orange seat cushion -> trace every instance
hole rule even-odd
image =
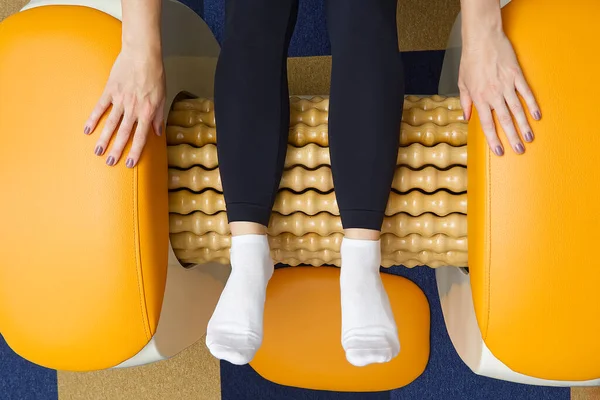
[[[47,367],[66,370],[92,370],[112,367],[135,355],[149,342],[155,332],[162,303],[168,257],[168,203],[166,142],[151,134],[139,165],[133,169],[127,169],[123,158],[116,167],[106,167],[105,158],[94,156],[94,148],[104,122],[91,137],[83,134],[84,124],[99,98],[121,46],[121,22],[92,8],[73,6],[44,6],[16,14],[0,24],[0,237],[0,331],[10,346],[24,358]]]
[[[428,302],[423,292],[413,283],[405,278],[383,273],[382,279],[390,300],[399,331],[401,346],[400,354],[389,363],[355,367],[347,362],[341,343],[341,318],[339,276],[339,269],[332,267],[292,267],[277,270],[268,285],[264,321],[264,337],[262,346],[250,365],[263,377],[278,384],[316,390],[365,392],[391,390],[407,385],[421,375],[427,364],[429,356],[430,324],[430,315]]]
[[[512,151],[502,130],[498,128],[507,151],[505,157],[495,157],[489,150],[477,115],[473,116],[468,135],[468,211],[469,263],[476,314],[483,338],[492,353],[514,371],[537,378],[574,381],[600,378],[600,300],[598,294],[600,286],[600,264],[596,252],[600,222],[600,167],[599,162],[600,139],[595,108],[600,87],[600,43],[598,36],[599,0],[552,1],[542,0],[515,0],[503,9],[504,30],[512,42],[524,72],[540,105],[543,118],[539,123],[529,118],[536,140],[526,147],[526,155],[518,156]]]

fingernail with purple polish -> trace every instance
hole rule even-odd
[[[519,142],[516,146],[516,151],[520,154],[524,153],[525,150],[523,145],[520,143]]]
[[[133,168],[134,164],[134,163],[133,159],[129,158],[128,158],[126,162],[126,166],[129,168]]]
[[[532,142],[534,137],[533,136],[532,132],[527,132],[525,135],[525,140],[529,142]]]
[[[91,130],[90,127],[86,126],[84,130],[84,134],[89,135]]]
[[[495,146],[494,153],[498,156],[503,156],[504,154],[503,148],[501,146],[497,146],[496,148]]]
[[[102,147],[98,145],[98,147],[97,145],[94,151],[95,155],[99,156],[102,155],[103,151],[103,148]]]
[[[539,111],[535,111],[537,112],[534,112],[534,117],[536,120],[540,120],[541,119],[541,115]]]
[[[163,131],[163,128],[162,123],[159,128],[158,135],[161,136]]]
[[[106,162],[107,165],[109,166],[113,166],[115,163],[115,158],[113,156],[109,156]]]

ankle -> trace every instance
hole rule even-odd
[[[233,237],[249,235],[267,235],[267,227],[263,225],[257,223],[251,222],[244,222],[240,221],[238,222],[233,222],[229,223],[231,232]]]

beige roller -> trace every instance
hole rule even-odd
[[[456,238],[441,234],[428,237],[417,234],[411,234],[405,237],[398,237],[394,234],[384,233],[381,238],[382,253],[389,255],[400,251],[417,253],[424,250],[436,253],[446,253],[450,251],[467,252],[467,241],[466,237]],[[271,249],[281,249],[287,251],[307,250],[313,252],[324,250],[339,252],[343,236],[343,233],[333,233],[327,236],[322,236],[313,232],[300,236],[285,232],[274,236],[268,235]],[[209,232],[203,235],[197,235],[191,232],[182,232],[171,235],[171,242],[174,249],[189,250],[196,250],[206,248],[213,250],[220,250],[230,248],[232,238],[228,235],[222,235],[215,232]]]
[[[443,169],[456,165],[467,166],[467,146],[454,147],[446,143],[441,143],[433,147],[427,147],[419,143],[415,143],[407,147],[401,147],[398,152],[397,165],[405,165],[415,169],[423,168],[428,165]]]
[[[415,126],[410,125],[406,122],[402,122],[400,136],[400,146],[407,146],[415,143],[419,143],[426,146],[432,146],[442,143],[446,143],[452,146],[464,146],[467,142],[467,127],[465,123],[461,122],[450,123],[446,125],[437,125],[431,122],[427,122],[421,125]],[[328,137],[328,127],[326,124],[315,126],[309,126],[305,124],[297,124],[290,127],[288,142],[294,146],[299,147],[303,146],[309,143],[314,143],[320,146],[325,147],[329,146]]]
[[[406,96],[403,109],[418,108],[425,110],[431,110],[437,108],[444,108],[450,110],[462,110],[459,97],[446,97],[437,95],[433,95],[429,97],[421,97],[410,95]]]
[[[309,188],[318,190],[322,192],[326,192],[330,191],[334,188],[331,168],[327,166],[320,167],[315,170],[307,170],[301,166],[297,166],[285,171],[284,172],[280,184],[280,188],[290,189],[296,192],[301,192]]]
[[[336,233],[326,236],[322,236],[316,233],[312,232],[301,236],[297,236],[291,233],[283,233],[275,236],[269,235],[269,242],[271,249],[280,249],[288,251],[294,251],[300,249],[307,250],[313,252],[321,250],[327,250],[339,252],[343,237],[343,233]]]
[[[313,190],[309,190],[299,194],[286,190],[280,190],[276,197],[273,211],[283,215],[288,215],[296,212],[300,212],[309,215],[315,215],[321,212],[326,212],[335,215],[339,215],[339,210],[334,192],[323,194]]]
[[[289,145],[288,144],[285,162],[285,168],[290,168],[296,166],[304,166],[305,168],[314,169],[321,166],[330,165],[330,154],[328,148],[319,146],[313,143],[310,143],[302,147],[297,147]]]
[[[205,191],[201,193],[194,193],[187,190],[177,190],[179,191],[174,191],[169,194],[169,209],[171,213],[184,214],[188,214],[196,211],[200,211],[210,215],[226,210],[223,194],[210,190]]]
[[[405,101],[400,141],[402,145],[417,143],[430,146],[440,143],[447,143],[453,146],[466,145],[466,128],[458,98],[443,98],[439,96],[428,98],[408,97]],[[171,129],[167,129],[168,144],[181,144],[185,143],[200,146],[210,143],[216,143],[216,137],[213,129],[215,125],[214,114],[214,106],[210,100],[198,99],[194,100],[184,100],[175,104],[169,116],[168,122]],[[327,114],[329,107],[329,99],[323,98],[315,98],[316,100],[293,98],[291,102],[291,117],[289,143],[295,146],[300,147],[310,143],[314,143],[324,147],[328,146],[327,131]]]
[[[437,107],[425,109],[418,106],[411,106],[411,101],[407,99],[408,106],[404,106],[403,121],[412,126],[422,125],[428,122],[432,122],[438,125],[446,125],[450,123],[462,121],[464,117],[461,109],[450,109],[441,105]],[[200,123],[213,127],[215,126],[214,107],[205,100],[200,100],[195,103],[199,107],[193,108],[194,103],[188,101],[179,106],[174,107],[173,111],[169,115],[168,121],[169,125],[175,125],[185,127],[190,127]],[[322,105],[324,100],[315,102],[309,101],[302,102],[300,101],[292,103],[290,117],[290,125],[302,123],[311,126],[316,126],[328,123],[328,101],[326,106]],[[360,107],[357,107],[357,113],[360,113]]]
[[[398,214],[394,216],[384,218],[382,233],[393,234],[398,237],[403,237],[413,234],[424,236],[430,236],[441,234],[458,238],[466,236],[467,225],[465,216],[460,214],[453,214],[443,217],[435,216],[431,214],[425,214],[413,217],[406,214]],[[340,217],[324,212],[312,216],[297,212],[290,215],[272,214],[268,230],[269,235],[276,236],[286,233],[290,233],[296,236],[304,236],[311,233],[315,233],[321,236],[327,236],[337,233],[342,233],[343,229]],[[211,215],[199,211],[186,215],[170,213],[170,233],[192,232],[196,235],[203,235],[211,232],[215,232],[224,235],[230,234],[226,213],[221,212]]]
[[[381,248],[383,254],[393,254],[399,251],[412,252],[428,251],[438,253],[445,253],[451,251],[467,252],[467,237],[454,238],[443,234],[437,234],[431,237],[422,236],[418,234],[413,233],[404,237],[398,237],[393,234],[383,234],[381,237]]]
[[[417,169],[429,165],[444,169],[454,165],[466,166],[467,156],[467,146],[454,147],[442,142],[434,147],[427,147],[416,143],[406,147],[401,147],[398,152],[397,165],[404,165]],[[215,169],[218,165],[218,158],[216,144],[207,144],[201,147],[196,147],[186,144],[181,144],[174,146],[168,146],[168,156],[170,165],[179,168],[189,168],[195,165],[199,165],[209,169]],[[330,154],[328,148],[319,146],[314,143],[310,143],[299,148],[288,144],[285,164],[285,168],[300,166],[311,169],[330,164]]]
[[[193,110],[198,111],[205,113],[209,113],[214,111],[214,102],[208,99],[196,98],[194,99],[186,99],[175,102],[172,109],[175,111],[189,110]]]
[[[290,125],[302,124],[313,127],[319,126],[328,123],[328,111],[315,108],[306,108],[305,110],[301,111],[292,106],[290,114]]]
[[[190,168],[196,165],[202,166],[208,169],[215,169],[218,165],[217,149],[215,144],[207,144],[201,147],[196,147],[186,144],[181,144],[176,146],[168,146],[168,158],[170,166],[180,168]]]
[[[465,167],[459,166],[454,167],[447,170],[440,170],[430,166],[423,169],[415,171],[405,167],[401,167],[397,168],[391,188],[401,192],[408,192],[415,189],[420,189],[430,193],[434,192],[440,189],[447,189],[453,192],[463,192],[467,190],[467,171]]]
[[[467,186],[467,129],[458,98],[408,96],[405,101],[396,171],[382,229],[382,265],[388,267],[393,265],[466,266],[468,245],[466,216],[467,208],[466,190]],[[320,265],[327,264],[340,265],[339,247],[344,233],[333,188],[328,145],[328,127],[329,97],[300,98],[293,96],[290,100],[290,126],[285,168],[268,230],[273,260],[291,265],[305,264]],[[168,119],[167,138],[169,157],[170,220],[171,242],[179,259],[184,262],[201,263],[212,261],[228,263],[231,240],[218,165],[213,101],[202,99],[187,99],[175,103]],[[356,111],[361,112],[360,100],[356,101]]]
[[[429,122],[439,125],[447,125],[451,123],[463,121],[464,117],[461,109],[451,109],[441,106],[430,108],[422,108],[419,106],[412,106],[409,100],[406,100],[403,115],[402,121],[412,126],[422,125]],[[290,125],[303,124],[314,127],[328,123],[328,107],[314,107],[310,102],[306,102],[299,107],[291,106],[290,121]],[[362,113],[360,107],[357,107],[356,112],[358,114]],[[421,103],[423,107],[429,106],[432,104]]]
[[[184,264],[188,263],[195,264],[204,264],[210,262],[217,262],[223,264],[229,264],[229,255],[230,257],[229,249],[213,250],[206,248],[193,250],[179,249],[174,249],[175,254],[178,259]]]
[[[459,213],[466,214],[467,210],[467,197],[466,193],[460,194],[455,194],[443,191],[430,194],[426,194],[418,191],[413,191],[408,193],[400,195],[392,192],[389,199],[386,211],[386,215],[394,215],[403,212],[415,216],[425,213],[432,213],[441,216],[445,216],[454,213]]]
[[[225,212],[220,212],[213,215],[207,215],[200,211],[195,212],[187,215],[183,215],[171,213],[169,216],[170,232],[171,235],[184,232],[191,232],[197,235],[203,235],[210,232],[214,232],[223,235],[229,235],[230,233],[229,227],[227,221],[227,217]]]
[[[203,124],[199,124],[192,127],[183,127],[170,125],[166,127],[167,143],[170,146],[183,144],[187,144],[199,147],[209,144],[216,144],[216,129]]]
[[[315,233],[321,236],[327,236],[336,233],[342,233],[343,231],[341,220],[339,216],[335,216],[328,213],[324,212],[311,216],[300,213],[295,213],[285,216],[273,213],[268,229],[268,233],[273,236],[285,233],[291,233],[297,236],[303,236],[309,233]]]
[[[461,110],[460,99],[457,97],[445,97],[437,95],[434,95],[430,97],[421,97],[410,95],[406,97],[403,106],[404,110],[415,108],[419,108],[423,110],[432,110],[436,108],[443,108],[449,110]],[[317,96],[309,98],[294,97],[290,97],[290,105],[293,110],[301,111],[305,111],[312,108],[324,111],[329,111],[329,98]],[[211,105],[207,108],[199,108],[199,110],[207,112],[211,110]],[[203,105],[207,101],[199,98],[198,102]],[[357,108],[360,108],[360,102],[358,101]]]
[[[453,251],[441,254],[427,251],[422,251],[418,253],[410,252],[403,252],[399,251],[392,255],[386,254],[382,254],[382,266],[387,268],[396,265],[403,265],[410,268],[417,266],[426,265],[433,268],[450,265],[461,267],[467,265],[467,257],[466,253]],[[279,249],[271,250],[271,255],[276,263],[284,263],[288,265],[295,266],[305,264],[318,266],[326,264],[340,266],[340,256],[339,252],[328,250],[311,251],[307,250],[289,251]],[[229,255],[228,250],[211,250],[207,248],[195,250],[174,250],[177,257],[184,263],[190,263],[201,264],[209,262],[219,262],[224,264],[229,262]]]
[[[170,236],[171,243],[173,248],[179,250],[194,250],[207,248],[213,251],[228,249],[231,247],[231,235],[224,235],[214,232],[209,232],[203,235],[197,235],[191,232],[181,232],[179,233],[172,233]]]
[[[214,110],[209,111],[205,112],[199,110],[191,109],[187,109],[185,110],[175,110],[171,111],[168,117],[168,125],[174,125],[184,127],[191,127],[200,124],[206,125],[210,127],[216,127],[215,119]]]
[[[302,98],[294,96],[290,98],[291,109],[298,111],[305,111],[312,108],[323,111],[329,111],[329,97],[324,97],[316,96],[309,98]]]
[[[199,166],[196,166],[186,170],[169,169],[168,178],[169,176],[169,190],[187,188],[193,191],[198,192],[208,189],[213,189],[222,192],[222,184],[219,169],[207,170]]]
[[[432,193],[441,189],[445,189],[458,193],[466,191],[467,187],[467,175],[466,168],[461,166],[453,167],[447,170],[441,170],[430,166],[416,171],[406,167],[397,168],[392,185],[392,188],[400,192],[408,192],[415,189],[420,189],[426,192]],[[300,165],[284,171],[280,185],[280,189],[290,189],[296,192],[301,192],[307,189],[315,189],[322,192],[328,192],[334,189],[333,179],[330,166],[323,166],[313,170],[308,170]],[[189,188],[194,191],[201,191],[205,189],[214,189],[222,192],[222,183],[218,169],[208,170],[198,166],[185,170],[169,169],[169,189]]]
[[[382,233],[391,233],[399,237],[403,237],[412,234],[417,234],[423,236],[431,236],[439,234],[447,235],[455,238],[467,236],[467,219],[466,215],[460,214],[450,214],[446,216],[439,216],[429,213],[413,216],[405,213],[402,213],[391,216],[385,216],[382,228]]]
[[[452,146],[464,146],[467,142],[467,125],[462,122],[456,122],[445,125],[437,125],[431,122],[428,122],[421,125],[415,126],[402,122],[400,136],[400,142],[401,146],[407,146],[415,143],[419,143],[425,146],[434,146],[441,143],[446,143]]]
[[[288,139],[288,143],[297,147],[301,147],[311,143],[313,143],[326,148],[329,145],[328,140],[328,125],[325,124],[314,127],[303,124],[297,124],[290,127]]]
[[[343,231],[340,218],[327,213],[321,213],[314,216],[309,216],[298,212],[288,216],[287,217],[273,212],[268,230],[269,235],[275,236],[284,233],[291,233],[297,236],[301,236],[311,233],[316,233],[321,236],[327,236],[333,233],[342,233]],[[212,215],[208,215],[199,211],[188,215],[170,214],[170,233],[192,232],[197,235],[203,235],[209,232],[215,232],[224,235],[230,234],[226,213],[222,212]]]
[[[452,110],[443,107],[439,107],[428,110],[423,109],[419,107],[404,108],[402,121],[412,126],[419,126],[428,123],[434,123],[435,125],[442,126],[448,125],[454,123],[461,123],[464,119],[463,113],[461,109],[456,110]]]
[[[420,216],[426,214],[433,214],[439,216],[447,216],[454,213],[453,218],[465,220],[467,208],[466,194],[454,194],[444,191],[440,191],[429,195],[418,191],[413,191],[406,194],[390,193],[389,199],[386,211],[386,216],[392,216],[403,213],[413,216]],[[308,190],[302,193],[294,193],[288,190],[280,190],[277,195],[273,209],[276,213],[287,215],[298,212],[310,215],[315,215],[321,212],[325,212],[335,215],[340,215],[334,191],[324,194],[312,190]],[[207,214],[214,214],[220,211],[225,211],[225,204],[223,194],[212,190],[208,190],[201,193],[194,193],[187,190],[172,191],[169,196],[170,212],[180,214],[188,214],[195,211],[201,211]],[[384,229],[389,220],[384,220]]]

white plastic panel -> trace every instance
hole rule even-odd
[[[96,9],[106,13],[122,21],[121,0],[31,0],[21,11],[41,6],[54,5],[64,5],[83,6]]]
[[[155,335],[145,348],[132,358],[121,364],[116,368],[138,366],[170,358],[203,338],[206,332],[206,328],[230,273],[230,266],[216,263],[210,263],[187,269],[180,266],[178,262],[169,264],[166,289],[159,323]]]
[[[452,342],[460,357],[475,374],[507,381],[526,384],[546,386],[600,386],[600,379],[585,381],[560,381],[546,380],[530,377],[513,371],[493,355],[483,340],[476,318],[472,296],[469,276],[460,269],[453,267],[442,267],[436,269],[436,279],[444,318],[448,332]]]

